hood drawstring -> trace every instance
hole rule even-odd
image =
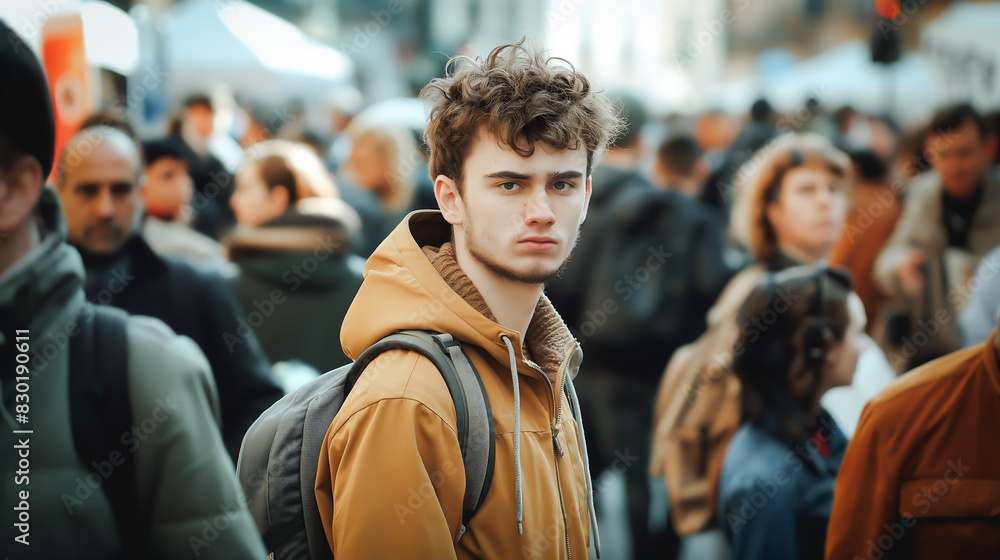
[[[581,412],[577,395],[571,378],[567,372],[565,379],[569,389],[569,394],[574,416],[577,421],[583,456],[585,471],[585,476],[591,526],[594,537],[596,556],[600,560],[600,543],[597,520],[594,501],[594,494],[589,463],[589,456],[587,448],[585,432]]]
[[[520,442],[521,438],[520,423],[520,405],[519,384],[516,363],[516,356],[514,348],[509,338],[505,335],[501,335],[502,340],[504,341],[508,349],[509,354],[514,396],[514,449],[515,471],[515,484],[517,507],[516,518],[519,536],[523,534],[523,513],[522,480],[520,454]]]

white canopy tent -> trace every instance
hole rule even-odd
[[[328,96],[332,88],[353,82],[353,66],[346,54],[307,38],[295,25],[242,0],[187,0],[177,4],[171,12],[165,25],[165,60],[169,71],[168,92],[175,98],[196,91],[205,91],[224,83],[243,98],[262,103],[281,103],[293,99],[318,100]]]
[[[950,102],[971,101],[978,109],[986,111],[1000,109],[1000,40],[997,35],[1000,28],[1000,3],[957,3],[951,5],[942,15],[924,28],[921,35],[921,49],[927,55],[935,82],[938,86],[936,102],[940,105]]]
[[[863,112],[879,114],[887,111],[903,125],[917,123],[929,117],[935,105],[932,77],[926,57],[919,53],[906,53],[899,62],[889,66],[872,63],[868,44],[859,40],[850,40],[796,64],[784,72],[766,78],[752,77],[720,84],[710,90],[705,97],[721,108],[736,113],[745,112],[756,98],[765,97],[778,111],[793,112],[799,110],[810,97],[815,98],[825,109],[832,110],[844,105],[849,105]]]

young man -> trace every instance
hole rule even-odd
[[[56,188],[62,200],[68,231],[68,240],[81,254],[86,272],[85,292],[89,301],[121,308],[130,313],[158,318],[178,333],[190,337],[202,349],[210,364],[218,389],[221,409],[223,439],[235,465],[244,433],[261,413],[283,395],[270,376],[268,361],[252,331],[237,321],[245,317],[230,288],[221,277],[180,261],[155,255],[136,226],[143,206],[140,185],[140,159],[134,142],[121,132],[110,127],[98,126],[83,130],[71,138],[60,157]]]
[[[131,316],[125,318],[123,347],[101,344],[115,338],[92,338],[95,362],[123,363],[129,390],[121,402],[104,398],[108,408],[129,407],[132,416],[105,436],[122,444],[106,455],[83,460],[80,443],[92,434],[75,434],[77,428],[116,425],[89,414],[78,414],[70,390],[88,364],[71,350],[85,349],[81,332],[96,332],[95,307],[84,307],[84,268],[77,252],[66,243],[66,230],[57,195],[43,184],[53,162],[55,127],[46,75],[31,49],[9,28],[0,21],[0,319],[0,382],[2,386],[0,492],[4,506],[0,516],[0,555],[16,559],[95,558],[263,558],[265,553],[217,430],[219,407],[209,367],[198,347],[154,318]],[[112,488],[121,490],[126,499],[114,501]]]
[[[450,76],[431,82],[421,94],[431,108],[427,139],[431,149],[430,169],[440,210],[411,213],[368,259],[363,284],[343,324],[341,339],[347,354],[354,359],[371,344],[399,329],[425,329],[451,334],[460,340],[481,378],[492,408],[496,450],[490,491],[464,534],[460,534],[465,476],[456,430],[456,412],[440,373],[428,361],[409,351],[389,351],[365,370],[328,432],[320,456],[316,495],[326,535],[336,558],[586,558],[596,537],[583,432],[564,390],[583,360],[579,346],[541,290],[567,261],[589,204],[591,168],[618,128],[619,119],[608,99],[592,91],[586,78],[572,69],[552,63],[523,43],[499,46],[483,62],[464,61]]]

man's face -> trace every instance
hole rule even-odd
[[[230,200],[230,205],[233,210],[239,224],[248,227],[256,227],[285,213],[288,208],[288,201],[287,190],[283,187],[275,187],[269,190],[260,175],[260,170],[258,164],[252,161],[246,163],[243,168],[236,176],[236,188]]]
[[[976,190],[990,162],[995,145],[995,140],[991,138],[983,139],[973,120],[966,120],[962,125],[949,131],[936,131],[929,136],[925,150],[928,159],[934,168],[940,175],[945,189],[951,196],[961,199],[969,198]]]
[[[846,181],[826,169],[807,167],[798,167],[787,172],[781,182],[778,200],[767,207],[767,216],[776,233],[780,247],[789,247],[799,252],[825,258],[841,235],[845,223],[848,206],[848,198],[846,190]]]
[[[63,183],[59,188],[67,221],[70,242],[91,252],[99,254],[111,254],[117,251],[132,235],[137,214],[142,205],[134,154],[127,153],[125,147],[104,139],[94,144],[90,153],[67,166]]]
[[[590,196],[586,149],[582,147],[575,150],[554,150],[545,145],[536,145],[532,157],[524,158],[505,145],[500,145],[491,135],[481,132],[473,142],[465,161],[462,193],[457,202],[460,214],[459,223],[452,221],[457,242],[463,243],[471,257],[499,278],[529,284],[542,284],[554,278],[568,258],[576,242],[579,228],[585,216]]]
[[[145,174],[146,182],[142,189],[143,198],[148,212],[154,215],[171,219],[180,211],[183,206],[189,203],[193,193],[193,183],[188,171],[187,163],[183,160],[171,157],[162,157],[146,167]]]
[[[184,117],[185,122],[203,138],[207,139],[212,134],[214,126],[214,111],[203,105],[195,104],[186,109]]]

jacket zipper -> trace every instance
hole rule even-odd
[[[556,474],[560,506],[564,524],[565,545],[568,557],[568,560],[572,560],[572,555],[569,536],[568,517],[566,512],[559,468],[559,457],[564,455],[564,451],[558,440],[558,426],[560,422],[562,410],[560,402],[556,400],[554,388],[552,383],[548,376],[539,368],[532,364],[528,364],[537,371],[546,379],[552,400],[555,413],[555,422],[552,426],[553,450],[554,465]]]

